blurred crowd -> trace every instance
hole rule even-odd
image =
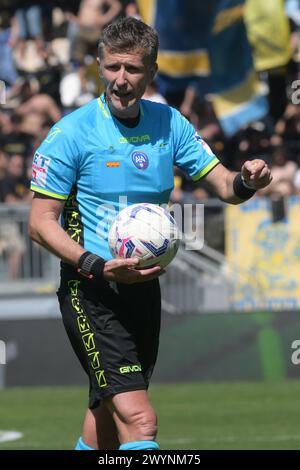
[[[138,7],[134,1],[127,0],[59,0],[45,3],[37,0],[0,0],[0,78],[6,89],[6,102],[0,105],[0,203],[14,204],[27,203],[31,196],[29,189],[32,156],[34,151],[47,134],[51,126],[64,115],[72,111],[100,94],[103,89],[100,80],[95,60],[101,28],[117,17],[132,15],[139,17]],[[155,82],[148,87],[144,98],[167,103],[178,108],[189,119],[225,165],[237,171],[246,159],[259,156],[267,161],[272,168],[274,178],[272,184],[258,194],[271,196],[275,194],[283,197],[300,194],[300,147],[299,140],[300,122],[299,91],[293,87],[296,80],[300,80],[299,65],[300,57],[299,14],[290,16],[291,44],[293,51],[292,60],[284,67],[261,73],[261,78],[266,86],[270,108],[269,113],[264,119],[239,130],[235,135],[229,138],[225,136],[215,115],[209,96],[201,96],[192,82],[183,93],[171,97],[162,95]],[[175,188],[172,195],[173,201],[182,202],[193,199],[203,201],[211,196],[201,183],[193,183],[176,169],[175,178]],[[10,228],[0,224],[0,255],[2,241],[6,238]],[[21,254],[23,249],[22,241],[15,235],[15,242]],[[12,277],[16,276],[12,261]]]

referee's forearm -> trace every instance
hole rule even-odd
[[[32,221],[30,221],[29,228],[29,234],[31,239],[48,250],[53,254],[64,261],[75,266],[76,266],[80,257],[86,250],[81,246],[70,238],[56,220],[49,220],[37,225]]]
[[[229,172],[228,172],[226,176],[225,181],[226,187],[225,185],[226,190],[224,192],[224,196],[220,198],[225,202],[229,204],[236,205],[238,205],[246,201],[238,196],[237,195],[234,190],[234,183],[233,183],[235,178],[238,174],[238,172],[231,171]]]

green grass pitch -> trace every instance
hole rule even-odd
[[[299,405],[300,381],[290,380],[277,382],[194,384],[153,385],[150,393],[159,417],[159,433],[158,440],[162,449],[198,449],[300,449],[300,433],[299,429],[300,415]],[[23,433],[23,437],[15,441],[0,443],[0,449],[73,449],[80,434],[81,426],[87,399],[87,392],[85,388],[77,387],[63,388],[20,388],[0,391],[0,439],[2,431],[15,430]]]

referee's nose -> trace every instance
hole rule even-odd
[[[126,76],[126,72],[125,67],[121,67],[118,71],[117,73],[117,77],[115,82],[118,88],[120,88],[125,87],[127,83]]]

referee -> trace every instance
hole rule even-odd
[[[157,356],[160,324],[160,291],[158,277],[163,273],[158,265],[147,270],[137,269],[138,259],[112,259],[108,246],[107,234],[113,217],[124,206],[125,198],[128,204],[144,202],[158,204],[167,203],[173,187],[173,165],[178,166],[197,182],[201,177],[220,199],[229,203],[238,204],[252,197],[257,189],[267,186],[271,179],[269,168],[262,160],[247,161],[239,173],[231,172],[224,167],[188,121],[176,110],[168,106],[141,99],[147,85],[152,82],[157,70],[158,37],[153,29],[137,19],[130,17],[111,23],[103,30],[99,45],[99,68],[105,87],[104,94],[60,120],[51,130],[34,155],[31,189],[34,193],[29,223],[31,238],[61,259],[61,280],[58,295],[64,325],[75,352],[89,379],[89,406],[84,421],[82,434],[76,446],[78,450],[106,449],[137,450],[160,449],[156,441],[157,425],[156,414],[149,400],[147,390]]]

